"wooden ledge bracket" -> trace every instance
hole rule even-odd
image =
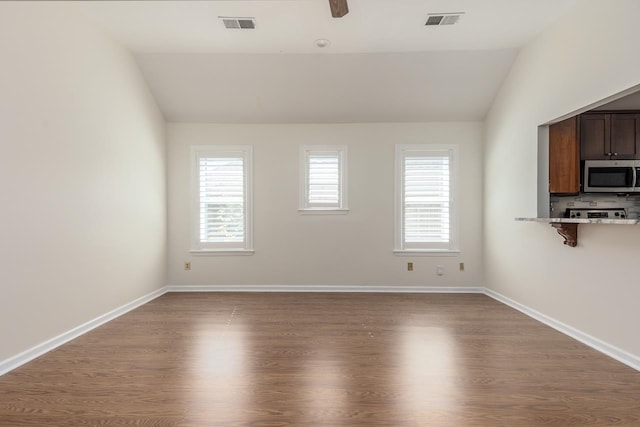
[[[565,239],[564,244],[574,248],[577,244],[578,224],[576,223],[551,223],[551,226],[555,228],[560,235]]]

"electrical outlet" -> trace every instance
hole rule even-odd
[[[440,265],[439,264],[436,268],[436,273],[439,277],[440,276],[444,275],[444,267]]]
[[[459,265],[459,269],[460,271],[464,271],[465,265],[464,267],[464,262],[460,262]]]
[[[407,265],[407,270],[409,271],[413,271],[413,264],[412,262],[408,262]]]
[[[184,269],[188,271],[189,270],[191,270],[191,262],[185,262],[184,265]]]

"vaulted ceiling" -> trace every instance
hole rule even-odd
[[[127,2],[93,1],[81,3],[89,17],[134,54],[162,110],[169,121],[197,121],[230,123],[482,120],[519,49],[570,9],[577,0],[348,0],[349,13],[340,18],[332,18],[328,0],[216,0],[210,1],[133,1]],[[447,26],[424,26],[430,13],[464,12],[459,23]],[[220,17],[254,18],[255,29],[225,29]],[[317,47],[318,39],[326,40],[326,47]]]

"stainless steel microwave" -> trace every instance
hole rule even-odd
[[[585,161],[583,188],[583,192],[604,192],[619,193],[640,192],[640,160],[595,160],[591,161]]]

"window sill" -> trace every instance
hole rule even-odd
[[[305,215],[312,215],[316,214],[321,215],[344,215],[349,213],[349,209],[337,209],[315,208],[308,208],[304,209],[298,209],[298,213]]]
[[[460,256],[460,250],[431,249],[428,250],[411,249],[407,250],[393,250],[394,255],[399,256],[430,256],[439,257]]]
[[[202,249],[198,250],[190,250],[189,253],[195,256],[248,256],[253,255],[255,251],[253,249],[247,250],[249,249]]]

